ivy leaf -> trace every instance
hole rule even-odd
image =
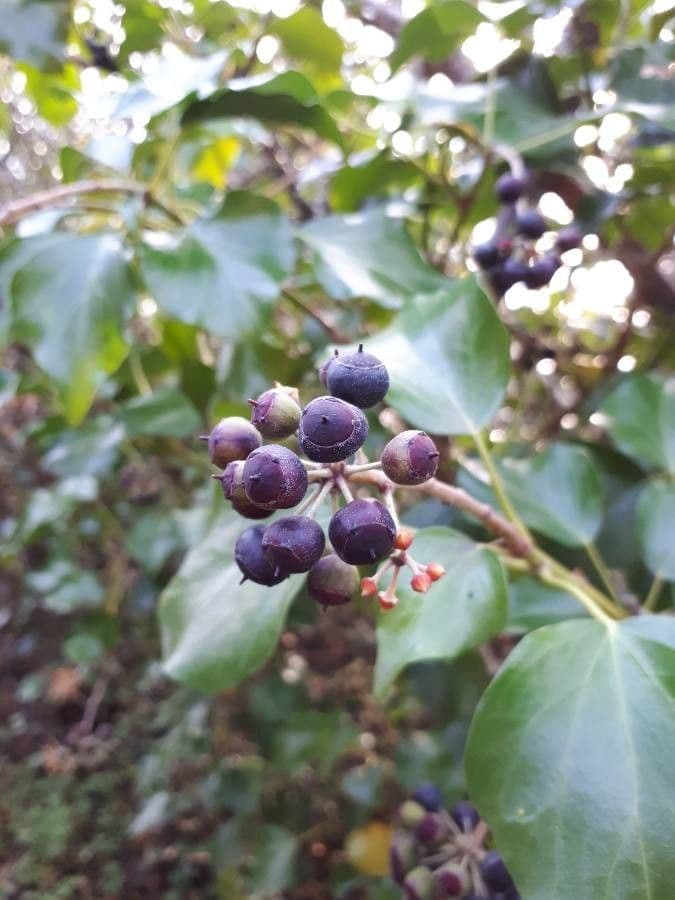
[[[128,348],[122,334],[122,327],[133,310],[135,298],[122,243],[117,236],[106,234],[79,236],[63,233],[35,236],[13,244],[0,258],[0,271],[7,265],[12,272],[11,289],[14,311],[14,329],[19,337],[32,347],[36,362],[56,383],[62,398],[66,419],[71,425],[79,424],[87,413],[97,389],[109,374],[115,371],[127,355]]]
[[[327,25],[318,11],[310,6],[304,6],[289,17],[274,20],[269,31],[279,38],[286,54],[293,59],[305,64],[318,72],[336,72],[340,69],[344,48],[343,42],[338,33]]]
[[[139,247],[138,256],[143,277],[163,311],[185,323],[199,325],[218,335],[229,338],[237,338],[257,325],[263,308],[277,298],[281,283],[291,270],[294,262],[294,250],[290,226],[276,205],[265,199],[243,192],[230,192],[216,216],[196,220],[183,230],[172,235],[168,246],[150,246],[147,242]]]
[[[654,468],[675,471],[675,377],[664,380],[653,374],[638,374],[622,380],[601,405],[600,411],[605,418],[607,431],[618,448],[643,468]]]
[[[638,503],[637,514],[638,533],[644,561],[656,577],[675,582],[675,484],[659,480],[648,484],[641,493]]]
[[[672,815],[672,785],[675,780],[675,758],[669,750],[675,742],[675,620],[643,615],[604,627],[596,621],[580,620],[542,628],[526,636],[510,655],[479,703],[469,734],[466,765],[470,794],[490,826],[521,894],[531,900],[577,900],[581,897],[611,897],[615,900],[669,897],[675,875],[675,821]]]
[[[546,625],[551,625],[566,619],[579,617],[585,614],[583,609],[575,598],[564,590],[547,586],[528,576],[523,576],[509,583],[508,599],[509,609],[507,625],[508,630],[517,633],[524,633]]]
[[[508,336],[492,305],[473,277],[452,282],[446,280],[447,288],[436,293],[418,297],[401,311],[390,327],[369,343],[368,350],[385,361],[390,374],[391,386],[386,400],[412,425],[437,434],[474,434],[490,420],[502,402],[510,372]]]
[[[199,427],[201,420],[199,415],[194,407],[182,392],[169,388],[155,390],[151,395],[137,397],[120,406],[116,418],[123,425],[127,436],[132,437],[139,435],[158,435],[180,438],[190,434],[194,434]]]
[[[401,576],[403,583],[397,591],[399,605],[379,617],[377,630],[377,656],[374,678],[375,694],[381,699],[405,665],[425,660],[452,659],[501,631],[506,615],[506,586],[501,564],[492,552],[448,528],[436,527],[420,531],[415,540],[415,556],[421,560],[440,562],[447,574],[423,596],[414,592]]]
[[[438,289],[446,280],[423,261],[402,221],[389,217],[382,209],[342,216],[328,216],[309,223],[299,231],[300,240],[314,252],[317,277],[327,293],[340,299],[352,297],[367,297],[388,308],[397,308],[404,298]]]
[[[183,115],[183,124],[189,124],[222,118],[236,117],[253,118],[268,124],[276,125],[280,124],[293,125],[308,129],[327,140],[342,146],[342,136],[334,120],[321,104],[319,97],[309,80],[298,72],[286,72],[264,82],[251,84],[248,80],[241,83],[233,82],[231,86],[216,91],[206,98],[194,101],[188,105]]]
[[[189,552],[177,574],[168,585],[161,596],[159,614],[162,634],[164,669],[173,678],[199,690],[211,693],[232,687],[259,668],[274,651],[290,604],[303,583],[302,578],[292,577],[272,588],[248,582],[240,586],[241,573],[234,561],[234,546],[239,535],[248,524],[227,509],[217,517],[206,537]]]
[[[63,0],[52,0],[48,2],[41,0],[5,0],[0,19],[0,50],[18,60],[24,60],[38,66],[65,55],[63,43],[66,37],[69,18],[68,3]]]
[[[396,48],[389,61],[393,72],[410,58],[418,55],[433,62],[440,62],[452,54],[459,46],[463,39],[473,33],[478,25],[483,21],[483,16],[473,5],[463,0],[447,0],[445,2],[433,4],[424,9],[403,26],[399,34]]]

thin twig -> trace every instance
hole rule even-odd
[[[342,333],[323,317],[323,315],[307,304],[302,300],[287,287],[283,287],[281,291],[283,296],[304,313],[315,320],[322,328],[333,342],[338,343],[346,343],[346,338]]]

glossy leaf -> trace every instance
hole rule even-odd
[[[274,651],[290,604],[303,583],[302,578],[295,576],[270,589],[250,582],[240,585],[241,573],[234,561],[234,546],[238,536],[250,523],[226,510],[216,518],[206,537],[189,552],[179,571],[161,595],[160,614],[165,672],[173,678],[204,692],[216,692],[233,686],[259,668]]]
[[[236,338],[253,329],[260,320],[262,309],[278,297],[280,285],[293,266],[294,251],[290,226],[273,202],[241,192],[230,192],[216,216],[198,220],[172,236],[168,246],[141,245],[138,252],[141,270],[147,284],[163,311],[186,323],[199,325],[223,337]]]
[[[508,611],[507,630],[517,633],[527,632],[546,625],[552,625],[570,618],[576,618],[585,615],[583,608],[575,598],[563,590],[544,585],[534,578],[524,576],[513,580],[508,586]]]
[[[600,411],[604,417],[607,430],[617,447],[644,468],[656,468],[675,471],[675,377],[664,380],[653,374],[638,374],[622,380],[601,405]]]
[[[127,436],[132,437],[139,435],[160,435],[180,438],[197,432],[201,421],[199,414],[183,393],[177,390],[169,389],[159,389],[147,396],[139,396],[129,401],[120,407],[116,418],[124,427]]]
[[[395,70],[412,57],[417,55],[434,62],[440,62],[452,54],[466,37],[474,32],[477,26],[483,21],[483,17],[474,5],[463,0],[445,0],[445,2],[435,3],[422,10],[403,26],[399,34],[396,48],[390,59],[391,69]]]
[[[469,792],[488,824],[522,895],[530,900],[578,900],[582,897],[611,897],[616,900],[670,897],[675,876],[675,821],[672,815],[672,785],[675,780],[675,758],[669,750],[675,741],[675,624],[672,619],[643,616],[606,627],[594,621],[569,622],[544,628],[527,635],[512,652],[480,702],[470,730],[466,760]]]
[[[62,398],[66,417],[70,424],[78,424],[85,416],[97,390],[107,376],[116,370],[126,356],[128,348],[121,329],[132,311],[135,298],[121,241],[118,237],[107,234],[76,236],[61,232],[27,239],[11,246],[6,257],[0,258],[0,267],[13,265],[12,252],[18,252],[21,261],[13,273],[11,288],[14,310],[14,326],[18,336],[32,347],[36,362],[56,382]]]
[[[438,527],[423,530],[417,535],[414,545],[415,557],[420,560],[439,562],[446,570],[445,576],[431,587],[427,594],[421,595],[410,589],[408,572],[402,573],[400,588],[396,591],[400,602],[394,609],[380,615],[377,627],[377,656],[374,679],[376,696],[382,698],[402,669],[409,664],[426,660],[451,659],[472,648],[499,632],[503,626],[507,609],[506,586],[501,564],[493,553],[450,529]]]
[[[402,221],[388,217],[382,209],[342,216],[329,216],[311,222],[301,229],[299,236],[302,242],[315,253],[315,266],[318,279],[328,294],[337,298],[366,297],[390,308],[397,308],[403,299],[417,293],[428,292],[439,288],[445,280],[422,260]]]
[[[644,561],[654,575],[666,580],[675,581],[675,484],[659,480],[652,482],[643,489],[638,502],[637,515],[638,534]]]
[[[390,373],[391,386],[386,399],[410,424],[437,434],[474,434],[491,419],[501,404],[510,372],[508,336],[492,305],[473,277],[464,279],[446,283],[448,288],[433,294],[418,297],[401,311],[389,328],[369,342],[368,349],[384,361]]]

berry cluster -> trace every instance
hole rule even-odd
[[[491,240],[474,248],[473,257],[478,266],[485,271],[495,294],[500,298],[510,287],[521,282],[531,289],[545,287],[561,264],[560,254],[580,246],[583,236],[581,229],[574,224],[559,230],[556,236],[555,249],[543,255],[537,254],[534,244],[549,229],[543,216],[535,209],[519,206],[526,184],[525,179],[507,172],[496,181],[496,196],[502,206],[495,233]]]
[[[369,462],[362,449],[370,427],[363,411],[383,401],[390,383],[385,364],[360,346],[355,353],[335,353],[318,371],[328,393],[300,407],[298,391],[278,384],[251,402],[251,422],[237,416],[221,420],[205,439],[212,463],[224,471],[215,476],[221,483],[224,496],[243,518],[264,520],[278,510],[295,509],[293,514],[245,529],[235,544],[235,560],[245,580],[272,587],[293,574],[308,573],[307,585],[310,595],[324,607],[348,603],[360,586],[363,597],[376,596],[383,611],[397,605],[396,588],[400,570],[406,567],[412,572],[411,587],[422,594],[445,573],[439,563],[420,564],[408,553],[414,537],[411,531],[399,526],[394,494],[395,485],[414,486],[434,477],[440,455],[429,435],[415,429],[398,434],[385,447],[379,462]],[[333,498],[333,514],[327,531],[332,552],[325,556],[326,538],[315,517],[324,499]],[[365,486],[374,486],[382,497],[353,496],[352,486],[362,491]],[[356,566],[382,563],[377,571],[362,578]],[[279,441],[294,437],[306,459]],[[380,581],[389,570],[392,574],[386,589],[380,589]],[[316,485],[314,492],[307,496],[309,485]]]
[[[424,784],[415,791],[411,800],[404,802],[399,811],[399,826],[394,833],[390,853],[391,878],[402,887],[406,900],[439,900],[458,897],[467,900],[519,900],[519,895],[500,854],[494,850],[486,850],[483,844],[489,830],[474,806],[468,801],[459,802],[448,811],[444,808],[441,794],[433,784]]]

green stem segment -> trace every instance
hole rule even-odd
[[[664,582],[659,576],[655,576],[649,589],[643,605],[643,609],[650,612],[654,611],[656,608],[659,596]]]
[[[616,604],[620,602],[614,586],[612,580],[611,574],[601,555],[594,544],[591,542],[584,547],[589,558],[593,564],[609,595]]]

